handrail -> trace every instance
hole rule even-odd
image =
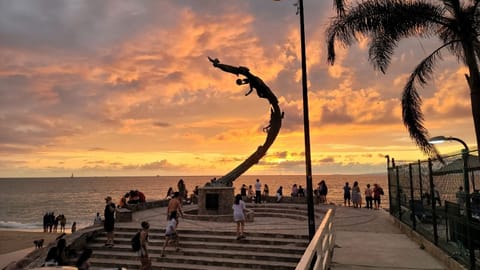
[[[333,253],[335,242],[335,234],[333,225],[334,215],[334,209],[329,209],[323,219],[320,225],[302,257],[297,265],[296,270],[311,270],[309,269],[318,270],[325,270],[330,268],[330,264]],[[314,261],[313,269],[311,267]]]

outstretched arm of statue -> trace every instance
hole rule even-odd
[[[240,72],[240,68],[239,67],[235,67],[233,66],[220,63],[220,60],[216,58],[214,59],[208,57],[209,61],[213,63],[213,66],[219,68],[224,71],[227,72],[232,73],[238,76]]]

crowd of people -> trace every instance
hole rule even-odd
[[[144,193],[140,191],[136,190],[130,190],[130,191],[124,194],[121,198],[117,206],[120,208],[124,208],[125,207],[129,204],[134,204],[145,203],[146,201],[146,197]]]
[[[66,227],[67,220],[64,214],[60,214],[56,217],[54,212],[46,212],[43,217],[43,231],[46,232],[55,233],[59,232],[61,233],[65,233],[66,231],[65,227]],[[76,222],[72,222],[72,230],[76,230]]]
[[[351,203],[354,208],[362,208],[363,201],[362,198],[362,191],[357,181],[354,181],[353,185],[354,186],[350,187],[349,182],[346,182],[343,188],[344,198],[344,206],[350,207]],[[372,189],[370,184],[367,184],[364,189],[363,193],[365,197],[366,208],[369,209],[376,209],[376,210],[380,209],[381,201],[381,196],[384,195],[384,191],[379,184],[375,183]]]

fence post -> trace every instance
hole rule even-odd
[[[476,269],[475,250],[472,244],[471,235],[472,216],[471,212],[470,191],[469,183],[468,168],[468,163],[469,153],[467,149],[462,149],[463,169],[464,186],[465,198],[465,208],[466,222],[467,222],[466,226],[467,230],[466,232],[467,244],[469,249],[470,269]]]
[[[429,157],[428,162],[429,173],[430,191],[430,197],[432,209],[432,222],[434,234],[434,244],[438,246],[438,232],[437,228],[436,209],[436,203],[434,191],[434,187],[432,169],[432,161]]]
[[[399,220],[402,220],[402,216],[401,201],[400,191],[399,174],[399,169],[397,165],[395,168],[396,176],[397,192],[396,190],[397,199],[397,203],[399,218]]]
[[[409,167],[409,172],[410,190],[410,202],[409,206],[412,214],[411,213],[411,218],[414,231],[415,229],[416,231],[416,227],[415,208],[414,198],[413,183],[413,178],[412,169],[412,165],[410,162]]]
[[[419,182],[420,194],[420,198],[422,202],[423,205],[423,185],[422,181],[423,183],[422,173],[421,162],[422,161],[418,160],[418,168]]]
[[[389,211],[391,215],[393,210],[392,211],[392,207],[391,194],[391,179],[390,175],[391,171],[390,166],[390,159],[389,155],[386,155],[387,163],[387,175],[389,199]],[[392,160],[393,162],[393,159]]]

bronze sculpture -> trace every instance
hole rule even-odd
[[[207,186],[225,186],[229,187],[232,186],[234,181],[262,158],[273,143],[279,132],[281,125],[283,115],[278,104],[278,100],[268,86],[258,77],[252,74],[247,67],[241,67],[243,66],[236,67],[229,65],[220,63],[219,59],[213,59],[208,57],[209,61],[213,63],[213,66],[222,70],[223,71],[239,76],[241,75],[245,77],[237,79],[236,82],[238,85],[249,84],[250,90],[244,95],[248,96],[254,89],[260,98],[264,98],[268,100],[271,106],[270,110],[271,112],[270,121],[268,126],[264,128],[264,131],[268,133],[264,144],[259,146],[256,151],[252,154],[244,161],[226,175],[207,184]]]

